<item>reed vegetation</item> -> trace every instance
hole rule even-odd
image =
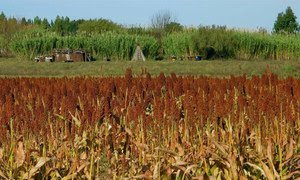
[[[117,33],[107,32],[109,33],[100,34],[88,37],[80,35],[76,36],[58,36],[54,34],[38,36],[34,37],[27,36],[16,39],[12,44],[12,48],[15,53],[23,56],[30,57],[34,55],[38,55],[49,54],[54,49],[85,49],[93,55],[97,57],[104,58],[104,57],[117,59],[122,60],[127,59],[131,59],[135,49],[138,44],[142,46],[144,54],[148,58],[154,59],[157,54],[159,46],[154,37],[148,36],[131,35],[123,33],[119,34]]]
[[[280,60],[294,60],[300,58],[300,35],[273,35],[265,33],[253,32],[245,32],[218,27],[201,27],[199,28],[188,28],[179,32],[175,32],[162,34],[158,40],[156,35],[149,30],[142,29],[138,32],[125,31],[115,32],[107,32],[99,34],[87,35],[80,34],[71,36],[58,36],[57,34],[43,30],[31,30],[28,32],[17,33],[11,44],[12,51],[16,54],[28,57],[35,55],[45,54],[49,53],[54,49],[62,49],[66,48],[75,49],[84,49],[90,52],[95,56],[100,57],[109,57],[113,59],[124,60],[130,60],[137,44],[141,45],[144,53],[148,59],[155,59],[159,57],[169,58],[174,55],[179,59],[186,60],[190,56],[202,55],[204,59],[223,58],[231,58],[247,60],[267,59]],[[140,31],[146,31],[142,34]]]
[[[218,58],[231,58],[247,60],[267,59],[282,60],[299,59],[300,55],[300,35],[273,35],[254,32],[245,32],[230,30],[219,28],[214,29],[208,28],[199,28],[198,30],[178,32],[170,34],[164,37],[163,44],[163,48],[165,51],[166,55],[172,55],[184,57],[199,55],[206,57],[209,49],[213,50],[213,57]]]

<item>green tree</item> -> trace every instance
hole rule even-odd
[[[25,26],[26,25],[28,24],[25,17],[24,16],[21,20],[21,25]]]
[[[52,30],[63,36],[69,34],[69,30],[70,20],[68,17],[64,18],[64,17],[57,16],[52,26]]]
[[[275,20],[274,29],[275,33],[296,33],[298,30],[299,32],[299,25],[297,21],[297,18],[294,13],[291,7],[287,7],[287,8],[284,14],[284,12],[279,13],[276,22]]]
[[[78,31],[81,33],[90,34],[97,33],[101,33],[109,31],[117,31],[121,29],[122,27],[119,25],[109,20],[103,19],[96,19],[92,20],[88,20],[83,22],[78,25]]]
[[[1,12],[0,17],[0,21],[4,21],[6,18],[5,14],[3,13],[5,12]]]
[[[1,54],[4,55],[9,55],[10,48],[9,47],[11,40],[15,33],[19,31],[22,27],[21,23],[15,18],[14,17],[10,18],[6,18],[3,13],[3,15],[0,15],[2,18],[0,21],[0,27],[1,45]]]
[[[44,18],[41,23],[42,28],[47,29],[51,28],[50,27],[50,25],[47,19],[45,18]]]
[[[76,34],[78,29],[78,26],[82,20],[74,20],[70,21],[68,30],[70,34]]]
[[[62,18],[59,16],[58,15],[53,23],[52,28],[53,32],[54,31],[61,35],[63,35],[63,16]]]
[[[166,33],[167,32],[169,33],[181,31],[183,30],[183,26],[179,23],[175,22],[171,22],[169,23],[165,26]]]
[[[34,19],[34,25],[41,25],[42,21],[37,15]]]
[[[4,27],[6,21],[6,17],[4,13],[2,12],[1,11],[0,18],[0,35],[2,31],[2,30]]]
[[[28,24],[32,25],[33,24],[33,20],[32,19],[28,19],[27,21],[27,25]]]

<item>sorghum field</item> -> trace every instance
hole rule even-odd
[[[0,78],[0,179],[141,179],[255,179],[296,179],[300,177],[300,80],[296,78],[280,78],[270,73],[250,78],[245,76],[224,78],[217,78],[201,76],[178,76],[174,74],[167,76],[163,74],[153,78],[146,71],[136,78],[128,68],[124,77],[113,77],[35,78]]]

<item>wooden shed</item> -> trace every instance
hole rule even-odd
[[[85,52],[87,51],[81,50],[54,50],[53,55],[56,62],[78,62],[91,61],[91,57]]]
[[[92,61],[93,59],[86,51],[82,50],[72,50],[66,49],[68,50],[54,50],[51,55],[35,57],[35,61],[38,62],[77,62]]]

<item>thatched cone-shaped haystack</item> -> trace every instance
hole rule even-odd
[[[146,60],[144,55],[140,46],[138,45],[134,53],[132,60],[135,61],[145,61]]]

